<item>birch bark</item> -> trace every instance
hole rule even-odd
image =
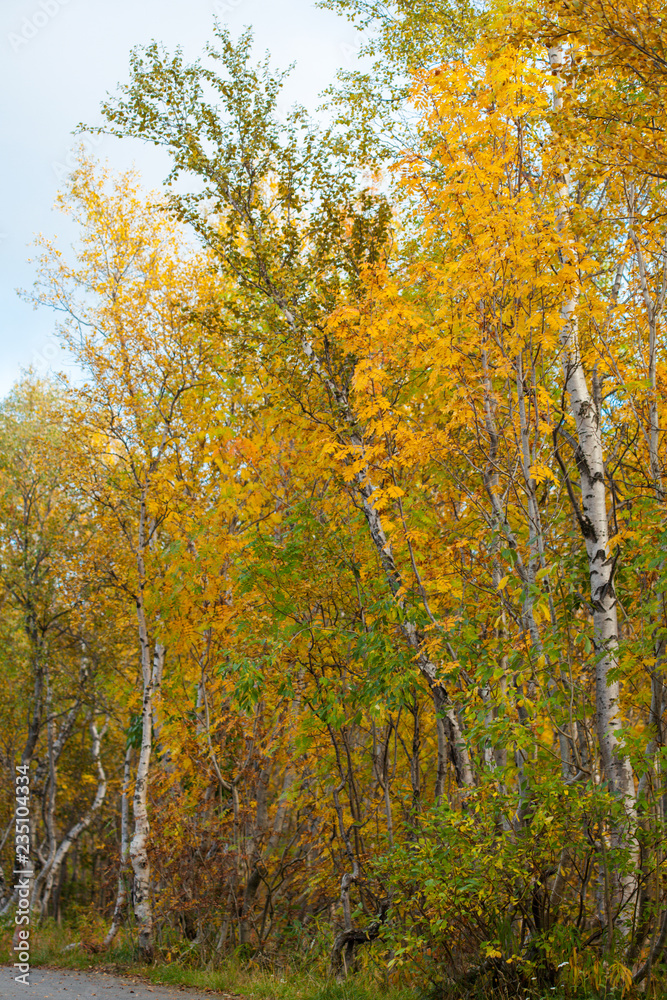
[[[129,852],[128,798],[128,792],[130,784],[131,746],[127,746],[124,762],[123,783],[121,795],[121,846],[119,870],[117,894],[111,926],[104,940],[104,947],[109,948],[119,930],[125,909],[127,893],[126,882],[126,868]]]
[[[146,960],[150,960],[153,953],[153,918],[151,892],[151,875],[148,851],[150,827],[148,812],[148,793],[149,773],[153,742],[154,703],[160,690],[166,649],[159,641],[155,642],[152,656],[144,593],[146,581],[145,557],[152,540],[154,525],[149,516],[147,506],[148,479],[141,493],[136,553],[138,582],[136,605],[143,689],[141,718],[142,722],[142,735],[133,798],[134,830],[129,849],[129,856],[133,872],[133,907],[137,923],[139,951]],[[158,458],[154,459],[154,466],[163,450],[167,432],[158,451]]]
[[[602,437],[599,415],[590,394],[581,358],[576,310],[578,295],[575,289],[560,308],[562,360],[566,393],[569,397],[569,409],[575,423],[578,447],[575,454],[581,485],[582,509],[579,521],[586,547],[594,623],[596,655],[596,727],[603,768],[611,788],[624,802],[629,815],[634,818],[635,800],[633,776],[629,759],[620,753],[618,747],[622,721],[619,702],[621,686],[613,674],[618,664],[618,626],[616,597],[613,580],[614,562],[610,554]],[[561,85],[567,61],[564,45],[558,45],[549,49],[549,58],[555,81],[553,91],[554,111],[562,108]],[[557,206],[557,225],[562,231],[566,225],[569,188],[567,172],[562,169]],[[561,264],[570,263],[563,252]]]
[[[636,825],[636,796],[631,762],[619,746],[622,720],[618,674],[618,625],[617,602],[613,578],[615,563],[610,551],[601,415],[590,393],[581,355],[577,311],[579,290],[576,278],[560,307],[560,337],[565,394],[569,397],[569,410],[576,428],[575,456],[581,488],[581,509],[577,503],[570,485],[568,490],[586,547],[593,618],[595,657],[596,730],[603,772],[611,791],[624,806],[626,821],[612,827],[611,846],[629,848],[629,859],[622,871],[615,871],[613,877],[613,907],[608,892],[606,914],[609,943],[613,929],[615,909],[619,930],[626,937],[630,933],[638,884],[637,873],[638,850],[634,832]],[[564,45],[559,44],[549,49],[549,58],[553,77],[553,108],[557,112],[561,111],[563,104],[561,89],[569,58]],[[564,232],[569,224],[570,183],[567,168],[560,164],[556,208],[557,231]],[[561,267],[577,267],[566,248],[560,251]],[[604,854],[604,832],[601,841]]]
[[[90,722],[90,729],[92,740],[92,756],[96,768],[98,780],[96,794],[92,804],[80,819],[72,826],[59,845],[56,850],[45,881],[41,901],[41,912],[45,914],[55,882],[66,856],[70,849],[78,840],[82,832],[89,827],[95,815],[102,806],[106,794],[107,782],[105,773],[101,760],[100,745],[106,730],[106,725],[99,733],[94,722]]]
[[[133,889],[134,912],[138,928],[138,946],[145,959],[151,959],[153,952],[153,918],[151,894],[151,874],[148,848],[150,827],[147,804],[150,761],[152,749],[152,736],[154,700],[160,688],[165,649],[162,644],[156,643],[151,664],[150,647],[142,605],[139,613],[142,659],[143,691],[142,708],[142,739],[136,776],[133,800],[134,833],[128,850],[134,876]]]

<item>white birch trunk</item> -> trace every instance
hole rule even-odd
[[[44,890],[55,862],[58,845],[55,820],[57,789],[58,763],[63,749],[73,729],[80,706],[78,699],[69,711],[56,737],[55,730],[55,717],[52,711],[52,700],[51,685],[48,666],[44,667],[44,677],[46,694],[48,765],[48,774],[44,785],[43,802],[43,814],[46,833],[45,844],[40,845],[37,852],[42,868],[33,885],[31,896],[31,907],[44,917],[51,890],[45,897]],[[80,680],[85,682],[87,670],[82,670]],[[53,873],[50,885],[57,873]]]
[[[576,286],[560,308],[562,359],[565,392],[569,397],[569,410],[576,426],[577,445],[575,453],[581,488],[581,510],[576,511],[586,548],[593,618],[596,659],[596,730],[603,771],[611,790],[624,805],[627,820],[623,827],[612,830],[612,844],[631,847],[631,866],[637,853],[633,833],[636,822],[636,798],[631,761],[620,751],[619,740],[623,721],[620,708],[620,683],[615,675],[618,665],[618,618],[613,576],[615,563],[609,548],[610,533],[608,520],[602,433],[599,413],[590,393],[580,353],[577,315],[578,291]],[[628,869],[616,877],[616,903],[619,910],[619,925],[625,934],[630,928],[629,903],[633,903],[637,887],[636,872]],[[561,43],[548,51],[554,77],[553,102],[556,112],[562,108],[561,82],[567,61],[566,49]],[[563,232],[568,224],[569,181],[566,169],[562,166],[556,211],[557,227]],[[562,264],[573,264],[566,251],[561,251]]]
[[[70,849],[76,842],[83,831],[89,827],[95,815],[102,806],[106,793],[107,782],[105,772],[101,762],[100,744],[106,730],[106,725],[99,733],[93,721],[90,725],[92,741],[92,755],[97,771],[98,783],[95,798],[90,807],[77,823],[72,826],[59,845],[56,851],[45,881],[41,901],[41,912],[45,912],[56,880],[66,856]]]
[[[596,409],[590,397],[579,353],[576,318],[572,299],[562,309],[565,387],[570,397],[570,409],[577,429],[578,451],[576,456],[582,492],[582,531],[585,537],[594,623],[596,658],[596,726],[603,768],[612,789],[625,801],[627,810],[634,815],[634,783],[629,759],[618,752],[619,733],[622,725],[619,681],[609,677],[618,665],[618,627],[616,598],[612,576],[614,563],[609,550],[609,533],[601,433]]]
[[[590,394],[580,354],[576,308],[578,296],[575,292],[563,302],[560,310],[562,357],[566,392],[569,396],[569,406],[576,428],[578,447],[575,455],[581,484],[582,506],[580,523],[586,546],[591,596],[594,612],[594,636],[596,651],[596,728],[603,767],[611,788],[624,801],[629,814],[634,815],[635,792],[630,760],[618,752],[619,735],[622,724],[619,701],[620,695],[619,681],[609,676],[618,665],[618,626],[616,597],[613,582],[613,560],[609,551],[609,531],[601,428],[598,413]],[[566,58],[563,46],[559,45],[549,50],[550,63],[556,79],[554,90],[554,109],[559,110],[562,105],[559,87]],[[565,228],[569,188],[567,176],[564,170],[558,197],[558,225]]]
[[[153,951],[153,919],[151,893],[150,868],[148,849],[150,827],[147,806],[150,761],[152,749],[152,734],[154,699],[159,690],[165,651],[161,643],[156,643],[153,659],[151,664],[149,641],[142,606],[139,615],[142,658],[143,691],[142,708],[142,739],[136,775],[133,801],[134,833],[128,850],[134,876],[133,889],[134,914],[137,922],[139,950],[146,959],[151,959]]]
[[[145,605],[144,592],[146,578],[145,555],[151,542],[151,528],[146,505],[146,485],[140,501],[137,548],[138,591],[136,597],[138,632],[140,647],[142,679],[142,735],[133,798],[134,831],[129,848],[129,856],[133,872],[133,904],[138,932],[138,948],[144,959],[151,960],[153,952],[153,918],[151,892],[151,875],[148,851],[150,827],[148,813],[148,794],[149,774],[153,740],[154,703],[160,689],[166,647],[156,641],[152,657]]]
[[[110,947],[120,928],[126,904],[127,893],[126,880],[126,869],[129,853],[128,795],[130,780],[131,747],[127,746],[124,762],[123,783],[121,795],[121,847],[117,894],[111,926],[104,940],[104,948]]]

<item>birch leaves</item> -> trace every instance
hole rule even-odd
[[[432,976],[481,976],[489,961],[519,988],[527,975],[562,976],[590,973],[613,954],[623,977],[645,978],[659,954],[667,909],[659,878],[663,837],[664,473],[663,423],[665,268],[664,192],[659,149],[651,160],[649,132],[661,125],[662,55],[649,17],[641,53],[633,23],[647,12],[593,4],[591,18],[572,7],[487,10],[437,65],[415,56],[421,32],[406,46],[383,24],[376,45],[411,78],[403,122],[382,120],[401,145],[382,139],[365,174],[370,93],[342,95],[356,131],[314,130],[299,111],[282,124],[275,113],[279,79],[250,65],[250,41],[217,32],[212,64],[188,66],[154,46],[133,57],[131,81],[105,109],[111,131],[160,142],[170,150],[182,185],[163,206],[148,205],[126,178],[109,195],[87,163],[75,173],[70,192],[83,226],[84,244],[76,267],[50,252],[46,298],[69,309],[72,282],[95,296],[72,313],[69,339],[87,375],[66,397],[87,431],[77,478],[103,536],[117,539],[106,577],[136,645],[141,690],[115,693],[138,732],[132,856],[142,949],[148,955],[170,920],[170,899],[207,958],[239,943],[261,947],[303,907],[306,922],[341,898],[333,940],[340,942],[392,947],[393,962],[423,959],[428,939]],[[211,865],[207,889],[192,859],[203,855]],[[184,222],[201,238],[204,251],[190,247]],[[192,930],[198,892],[207,917]],[[427,5],[410,11],[412,25],[428,15]],[[603,36],[613,21],[616,49]]]

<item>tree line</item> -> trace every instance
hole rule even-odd
[[[667,295],[664,5],[655,2],[418,3],[326,0],[364,31],[368,70],[342,74],[319,124],[301,108],[278,112],[282,75],[253,62],[250,32],[235,40],[218,25],[204,59],[192,64],[154,43],[132,53],[129,81],[104,103],[104,132],[161,145],[173,163],[163,194],[146,194],[134,173],[117,176],[83,156],[59,199],[80,233],[73,256],[42,238],[33,302],[55,309],[76,373],[46,382],[28,373],[0,409],[0,572],[3,607],[2,763],[6,773],[0,909],[13,913],[10,795],[16,763],[29,765],[32,785],[33,911],[41,920],[88,908],[104,920],[104,948],[125,928],[145,959],[186,948],[208,963],[229,953],[325,955],[339,976],[362,960],[446,990],[521,990],[528,984],[661,989],[666,949],[664,668],[667,636],[664,440],[665,343],[662,319]]]

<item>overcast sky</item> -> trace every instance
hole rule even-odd
[[[78,141],[71,133],[79,122],[97,123],[101,98],[127,79],[129,49],[156,39],[171,49],[180,44],[189,59],[197,58],[210,37],[214,13],[237,34],[247,25],[253,26],[258,57],[269,49],[274,66],[284,68],[293,61],[297,64],[285,89],[286,100],[315,108],[319,93],[335,79],[337,68],[354,66],[359,40],[350,23],[304,0],[53,0],[0,0],[0,85],[3,96],[0,130],[3,140],[0,173],[0,392],[4,395],[24,367],[31,365],[41,373],[66,365],[53,336],[54,316],[46,309],[35,310],[16,295],[16,287],[29,288],[35,277],[30,245],[36,232],[59,237],[65,246],[76,236],[63,217],[52,209],[61,176],[71,163],[71,150]],[[149,188],[158,186],[166,173],[164,153],[138,143],[95,137],[94,153],[120,170],[135,163]]]

